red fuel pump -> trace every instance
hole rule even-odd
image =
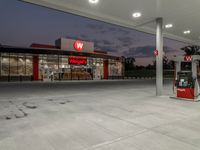
[[[186,100],[195,101],[199,101],[200,99],[199,89],[199,85],[197,75],[197,73],[199,65],[200,56],[198,55],[191,55],[193,56],[188,56],[174,57],[175,67],[176,72],[175,74],[174,91],[174,96],[171,97],[173,98]]]

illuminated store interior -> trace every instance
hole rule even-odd
[[[0,77],[1,81],[13,81],[36,80],[45,81],[52,80],[52,74],[53,76],[53,80],[95,80],[123,77],[123,61],[121,57],[112,56],[108,55],[105,51],[96,51],[92,49],[94,44],[90,42],[84,43],[81,48],[83,48],[83,45],[87,45],[85,49],[78,50],[74,50],[76,47],[76,40],[66,39],[62,39],[60,43],[64,41],[64,45],[67,45],[68,48],[63,48],[62,45],[57,45],[53,46],[41,44],[32,44],[30,48],[20,48],[4,46],[1,47],[0,60]],[[88,52],[87,49],[92,50]],[[79,43],[82,41],[78,41]]]

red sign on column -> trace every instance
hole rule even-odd
[[[158,56],[158,50],[154,50],[154,56]]]

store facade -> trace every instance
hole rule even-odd
[[[30,48],[25,48],[5,46],[0,46],[0,81],[10,81],[39,80],[43,81],[56,80],[93,80],[108,79],[111,77],[123,77],[123,61],[121,57],[112,56],[107,54],[107,52],[103,51],[94,51],[94,43],[90,42],[77,40],[61,38],[55,41],[55,45],[32,44]]]

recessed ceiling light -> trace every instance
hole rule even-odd
[[[100,1],[98,0],[89,0],[89,3],[94,4],[96,4]]]
[[[190,34],[192,32],[189,30],[187,30],[182,33],[186,34]]]
[[[165,28],[172,28],[173,26],[173,24],[167,24],[166,23]]]
[[[135,18],[138,18],[142,16],[143,15],[139,12],[136,12],[131,15]]]

